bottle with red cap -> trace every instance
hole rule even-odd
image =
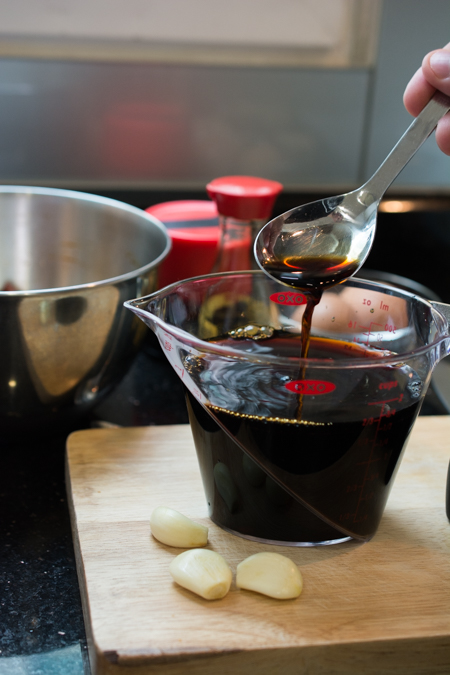
[[[219,215],[219,225],[220,229],[218,253],[213,269],[214,272],[249,270],[257,267],[253,253],[253,243],[259,231],[271,216],[275,200],[283,188],[282,184],[275,181],[249,176],[228,176],[215,179],[206,186],[208,194],[215,202]]]

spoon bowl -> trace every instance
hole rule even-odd
[[[270,276],[287,285],[306,290],[317,291],[343,281],[357,272],[363,264],[369,254],[375,234],[378,206],[387,189],[432,132],[440,119],[450,108],[450,97],[436,91],[434,96],[412,123],[376,172],[362,187],[348,193],[323,199],[297,207],[273,219],[263,227],[255,241],[254,251],[257,264]]]

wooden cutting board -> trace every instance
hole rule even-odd
[[[67,445],[67,486],[93,675],[237,675],[252,673],[260,675],[338,674],[342,675],[450,674],[450,527],[444,508],[445,485],[450,451],[450,416],[418,418],[378,533],[369,544],[348,543],[326,547],[298,549],[260,545],[226,533],[209,521],[189,425],[80,431],[70,435]],[[289,556],[300,566],[304,579],[304,591],[297,600],[280,601],[232,587],[225,599],[207,602],[176,585],[168,572],[169,562],[181,551],[154,541],[149,528],[149,514],[158,504],[172,507],[210,527],[210,547],[222,554],[233,568],[248,555],[263,550],[274,550]]]

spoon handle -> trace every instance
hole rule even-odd
[[[364,194],[363,199],[365,203],[372,203],[381,199],[387,189],[432,132],[441,118],[450,108],[450,97],[436,90],[432,98],[408,128],[381,165],[361,189]]]

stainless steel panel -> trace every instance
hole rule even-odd
[[[148,186],[155,185],[182,186],[187,184],[202,187],[214,176],[240,173],[260,175],[300,189],[325,184],[349,185],[356,182],[362,146],[368,75],[366,71],[340,71],[152,65],[68,63],[2,60],[0,66],[0,181],[87,186],[93,184]]]

